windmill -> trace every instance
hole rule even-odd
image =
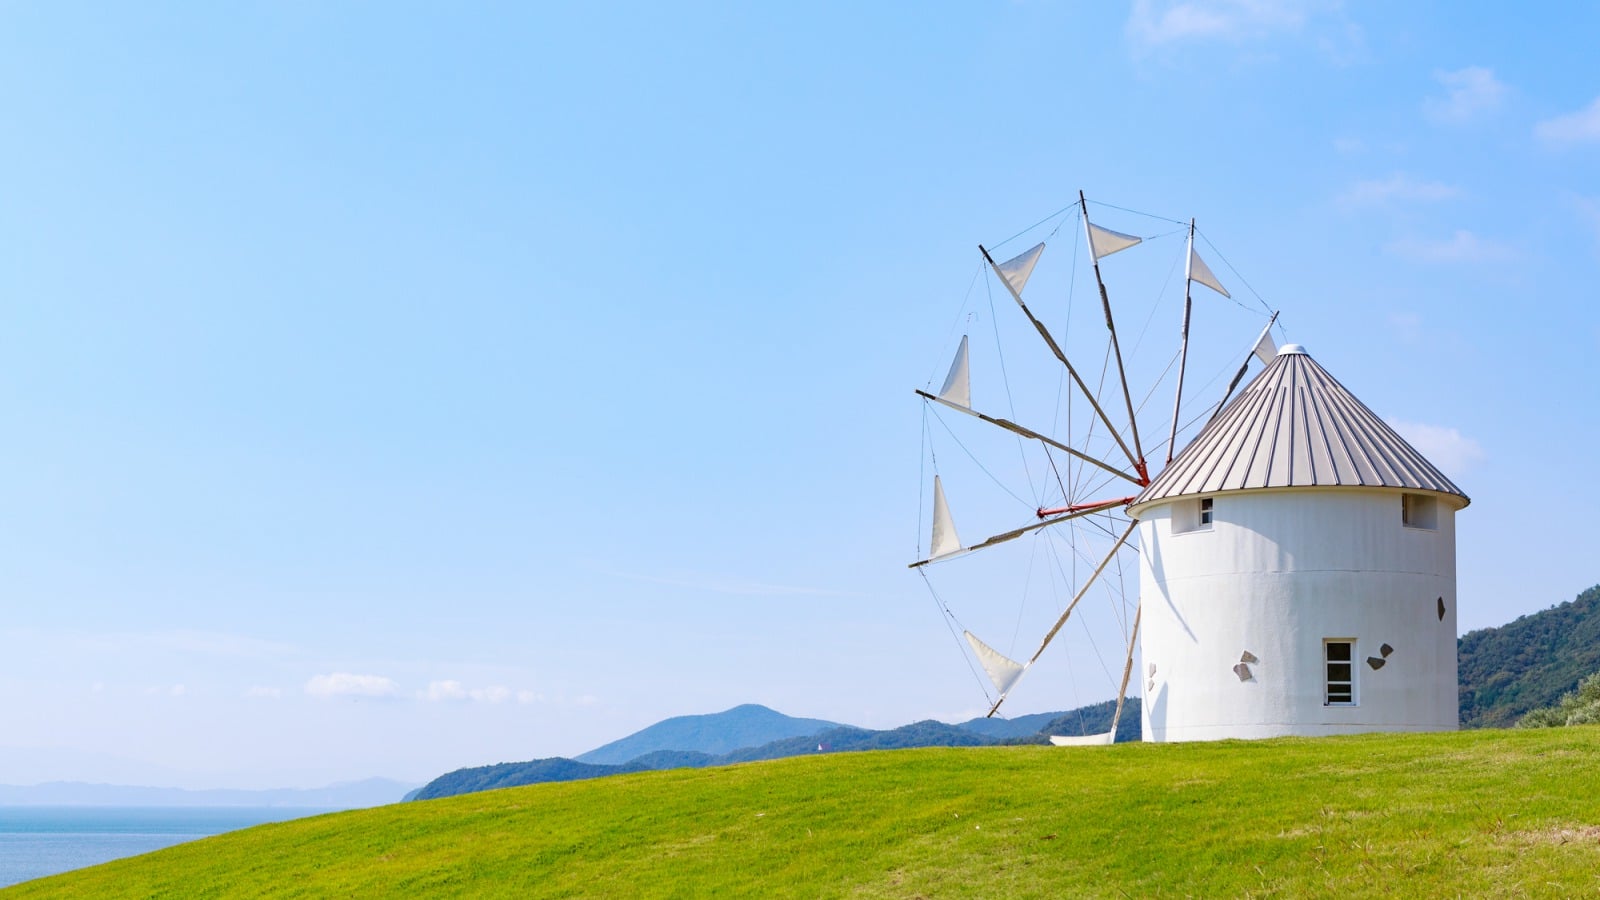
[[[1094,630],[1085,600],[1099,593],[1112,609],[1098,620],[1119,639],[1113,661],[1091,637],[1089,645],[1117,692],[1109,731],[1052,738],[1058,743],[1110,743],[1114,738],[1142,644],[1143,731],[1149,739],[1246,735],[1296,697],[1319,685],[1317,708],[1327,710],[1331,675],[1345,672],[1330,654],[1365,652],[1369,637],[1346,644],[1326,635],[1314,648],[1275,644],[1242,624],[1270,595],[1299,610],[1301,591],[1279,580],[1276,596],[1240,571],[1231,588],[1251,600],[1225,613],[1226,600],[1191,592],[1190,573],[1219,574],[1204,562],[1228,555],[1235,545],[1207,535],[1245,535],[1229,517],[1241,494],[1252,501],[1280,502],[1251,492],[1301,492],[1329,485],[1242,479],[1214,484],[1196,473],[1214,473],[1220,452],[1242,456],[1266,439],[1247,428],[1265,422],[1260,404],[1285,372],[1310,373],[1304,352],[1276,354],[1269,336],[1277,315],[1261,303],[1264,322],[1241,359],[1225,352],[1191,353],[1196,283],[1228,301],[1233,298],[1195,249],[1195,222],[1150,218],[1180,226],[1157,238],[1184,234],[1181,325],[1169,348],[1151,336],[1150,322],[1170,305],[1160,291],[1144,289],[1144,300],[1113,307],[1100,261],[1146,240],[1096,224],[1081,191],[1077,203],[1041,223],[1047,237],[1002,262],[981,245],[985,286],[998,285],[1021,314],[1017,328],[1055,369],[1028,377],[1003,350],[1006,342],[991,293],[990,320],[998,350],[989,369],[1005,389],[973,392],[973,343],[964,333],[939,389],[916,391],[925,403],[924,447],[938,435],[930,416],[990,481],[1020,475],[1028,489],[1006,492],[1032,506],[1030,520],[968,544],[960,540],[936,453],[932,451],[932,528],[927,552],[912,563],[993,689],[987,711],[993,716],[1074,620]],[[965,627],[928,572],[966,566],[953,560],[986,554],[1031,541],[1030,564],[1047,572],[1053,613],[1032,651],[1015,638],[1004,652]],[[1337,488],[1368,487],[1384,502],[1410,502],[1438,528],[1467,498],[1407,445],[1403,455],[1415,477],[1353,475],[1315,454],[1297,470],[1305,477],[1335,479]],[[1066,223],[1067,212],[1076,213],[1094,282],[1089,315],[1072,316],[1073,288],[1025,294],[1046,248]],[[1439,612],[1434,630],[1450,634],[1448,667],[1437,648],[1408,658],[1406,679],[1454,680],[1454,613]],[[975,441],[941,414],[948,410],[1016,443],[1017,463],[1001,462],[1011,451],[974,450]],[[1326,420],[1330,428],[1355,427],[1394,455],[1405,442],[1371,414]],[[1031,419],[1016,412],[1021,388],[1055,382],[1055,398]],[[1239,685],[1260,694],[1249,728],[1228,718]],[[1314,395],[1322,405],[1291,410],[1280,421],[1358,402],[1341,390]],[[1209,305],[1203,318],[1239,330],[1243,303]],[[1448,580],[1431,584],[1440,608],[1453,610],[1453,535],[1451,531]],[[1387,666],[1398,644],[1382,640],[1371,672]],[[1150,399],[1168,389],[1173,395],[1170,418],[1153,409]],[[1212,376],[1184,395],[1197,358]],[[1441,699],[1396,699],[1401,706],[1440,708]],[[1261,373],[1234,396],[1253,359],[1262,363]],[[1271,659],[1239,644],[1242,635],[1273,652]],[[1272,620],[1279,625],[1304,624],[1304,618],[1286,612]],[[1430,728],[1445,716],[1437,712],[1408,723]],[[1169,551],[1194,560],[1174,568]],[[1041,314],[1062,317],[1058,327],[1046,326]],[[1293,658],[1295,677],[1279,677]],[[1088,657],[1081,644],[1067,656]],[[1317,718],[1301,709],[1296,722]]]

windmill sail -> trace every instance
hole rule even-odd
[[[1025,665],[1010,659],[987,645],[969,631],[963,631],[964,636],[973,649],[979,661],[995,686],[1000,695],[1004,696],[1015,684],[1026,669]]]
[[[1096,261],[1100,259],[1142,242],[1142,238],[1118,232],[1095,225],[1091,223],[1086,223],[1092,250]]]
[[[1223,286],[1197,252],[1193,250],[1191,237],[1191,242],[1188,265],[1189,269],[1188,279],[1206,286],[1226,297],[1231,299],[1231,295]]]
[[[1278,312],[1274,311],[1251,350],[1229,384],[1222,400],[1218,403],[1211,416],[1213,420],[1219,415],[1246,372],[1252,356],[1268,366],[1276,356],[1275,348],[1270,338],[1270,331],[1277,318]]]
[[[1020,296],[1045,246],[1044,242],[1040,243],[1016,257],[996,266],[997,271],[1007,282],[1015,294]]]
[[[959,551],[962,546],[946,502],[940,479],[936,474],[934,481],[934,503],[932,532],[930,544],[930,558],[936,558]]]
[[[1263,330],[1252,352],[1264,365],[1270,364],[1276,356],[1277,349],[1270,337],[1270,330],[1273,323],[1270,321]]]
[[[1107,731],[1103,733],[1079,736],[1065,736],[1052,735],[1048,738],[1053,746],[1089,746],[1108,745],[1114,743],[1114,732]]]
[[[961,341],[956,355],[943,386],[939,392],[938,399],[958,406],[970,408],[971,404],[968,346],[968,336],[964,335]]]

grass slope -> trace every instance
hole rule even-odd
[[[810,896],[898,897],[1229,896],[1588,896],[1600,886],[1600,726],[1556,729],[1086,748],[986,747],[829,754],[713,769],[675,770],[489,792],[266,825],[19,886],[0,897],[593,896],[597,897]]]

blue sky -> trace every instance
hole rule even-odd
[[[78,779],[202,786],[298,786],[378,774],[421,781],[458,766],[579,753],[662,718],[760,701],[786,712],[879,727],[973,714],[984,702],[919,579],[905,571],[919,537],[921,405],[910,392],[943,368],[977,262],[975,244],[1000,242],[1077,198],[1199,222],[1203,233],[1281,318],[1282,330],[1426,451],[1474,500],[1459,520],[1461,627],[1488,627],[1568,599],[1598,580],[1592,537],[1600,250],[1600,10],[1520,11],[1501,5],[1193,1],[1168,3],[470,5],[346,3],[9,5],[0,16],[0,162],[8,176],[0,213],[0,556],[5,616],[0,622],[0,781]],[[1013,700],[1019,714],[1088,700],[1041,677]]]

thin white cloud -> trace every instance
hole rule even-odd
[[[1538,122],[1535,126],[1534,133],[1537,138],[1548,143],[1561,145],[1600,142],[1600,97],[1587,107],[1578,111]]]
[[[467,693],[461,682],[452,680],[431,681],[425,691],[419,692],[419,699],[435,702],[461,700],[467,699]]]
[[[1432,121],[1449,124],[1464,124],[1496,111],[1503,103],[1509,91],[1506,85],[1496,79],[1491,69],[1477,65],[1451,71],[1435,71],[1434,78],[1447,90],[1444,96],[1427,98],[1424,102],[1424,112]]]
[[[1234,42],[1264,38],[1278,33],[1298,31],[1304,26],[1310,10],[1323,4],[1297,0],[1136,0],[1127,26],[1128,35],[1138,44],[1153,46],[1184,41],[1218,39]]]
[[[1409,238],[1399,239],[1388,244],[1385,249],[1392,254],[1414,262],[1431,263],[1464,263],[1509,261],[1516,258],[1517,252],[1507,244],[1477,236],[1466,230],[1457,230],[1450,238],[1441,240],[1433,239]]]
[[[275,687],[261,686],[251,686],[245,693],[245,697],[252,698],[280,699],[282,695],[281,689]]]
[[[487,703],[501,703],[511,698],[512,694],[510,689],[501,685],[492,685],[487,687],[473,690],[471,693],[474,700]]]
[[[500,685],[469,689],[458,680],[440,680],[431,682],[426,690],[418,692],[418,699],[430,702],[468,701],[495,704],[504,702],[513,697],[513,692],[507,687]]]
[[[1398,202],[1437,202],[1459,196],[1459,188],[1444,183],[1420,180],[1401,173],[1395,173],[1384,179],[1358,181],[1337,198],[1337,204],[1347,209],[1377,206]]]
[[[187,689],[185,685],[180,683],[172,686],[169,690],[170,695],[176,697],[183,696],[187,693]]]
[[[398,685],[390,678],[376,675],[337,672],[324,675],[317,675],[308,680],[304,688],[305,692],[312,696],[326,698],[345,696],[380,698],[395,697],[398,693]]]
[[[1456,428],[1391,419],[1387,422],[1418,451],[1448,475],[1458,475],[1469,470],[1487,456],[1477,441],[1462,435]]]

